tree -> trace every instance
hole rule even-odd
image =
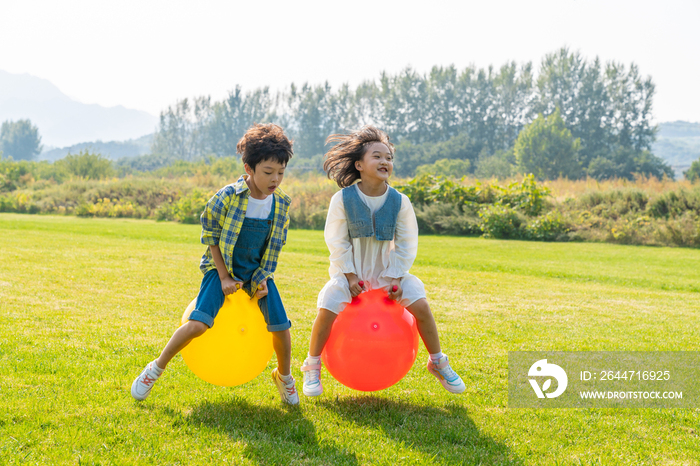
[[[487,159],[479,155],[511,150],[520,132],[540,115],[552,115],[556,110],[573,140],[579,140],[576,161],[583,171],[578,172],[576,165],[552,167],[566,177],[584,173],[595,160],[590,172],[603,176],[629,176],[630,170],[666,171],[654,159],[644,155],[654,141],[656,128],[652,124],[652,102],[655,91],[652,79],[641,75],[636,65],[625,66],[614,62],[602,64],[598,58],[587,60],[579,53],[564,48],[545,56],[536,77],[531,62],[520,65],[513,62],[501,66],[482,69],[472,66],[460,71],[453,66],[432,68],[429,73],[421,73],[409,67],[395,74],[382,73],[378,79],[365,81],[352,90],[347,83],[334,90],[327,84],[294,86],[272,93],[266,87],[243,93],[239,85],[222,101],[210,102],[209,98],[185,99],[163,112],[153,148],[153,153],[190,160],[209,154],[220,156],[235,155],[237,141],[253,123],[278,123],[295,141],[295,153],[306,160],[326,151],[325,140],[329,134],[350,131],[366,124],[373,124],[385,130],[400,150],[399,176],[411,175],[417,166],[432,163],[439,159],[469,159],[472,173],[480,164],[484,173],[507,173],[508,165],[499,159]],[[620,162],[620,156],[626,154],[633,158]]]
[[[404,140],[395,146],[396,156],[394,166],[394,173],[398,176],[413,176],[416,168],[420,165],[424,165],[433,163],[441,159],[456,159],[469,161],[469,167],[473,167],[473,161],[479,156],[479,149],[466,134],[460,134],[446,141],[437,143],[429,142],[421,144],[411,144],[408,140]]]
[[[689,180],[694,183],[700,181],[700,159],[693,162],[688,170],[684,172],[684,176]]]
[[[512,148],[506,151],[498,151],[493,154],[489,154],[484,151],[480,154],[474,174],[478,178],[490,178],[495,177],[500,179],[504,179],[513,175],[515,170],[515,157]]]
[[[330,86],[327,82],[324,86],[312,86],[305,84],[299,89],[292,85],[288,102],[289,106],[295,110],[294,120],[297,122],[288,129],[294,139],[294,150],[299,156],[308,158],[315,155],[324,153],[325,140],[328,135],[338,132],[334,120],[330,102],[331,92]]]
[[[556,52],[546,55],[541,64],[541,71],[537,80],[537,94],[535,98],[534,112],[548,114],[558,107],[566,127],[570,129],[574,137],[581,140],[580,160],[585,168],[595,159],[602,157],[610,160],[618,148],[633,149],[637,153],[650,149],[655,139],[656,128],[652,124],[652,102],[655,92],[655,87],[650,77],[643,78],[634,62],[627,68],[622,64],[611,62],[603,67],[597,57],[593,62],[588,62],[577,52],[571,52],[565,47]]]
[[[219,156],[234,156],[237,152],[236,146],[247,130],[254,123],[263,123],[275,120],[273,100],[268,87],[259,88],[252,92],[243,93],[241,86],[237,85],[223,101],[215,103],[212,107],[210,120],[205,129],[208,139],[207,147],[208,151]]]
[[[637,175],[653,176],[659,179],[666,177],[671,178],[674,176],[672,168],[661,159],[647,150],[636,150],[632,148],[617,146],[610,154],[605,157],[597,157],[591,161],[585,171],[588,176],[599,180],[615,178],[624,178],[632,180]]]
[[[553,114],[546,118],[540,113],[537,119],[523,129],[516,140],[514,151],[519,171],[523,173],[532,173],[539,179],[554,179],[560,177],[565,177],[571,179],[579,178],[581,174],[581,165],[578,158],[580,146],[580,140],[572,136],[571,132],[565,126],[558,109]]]
[[[9,120],[2,123],[0,130],[0,149],[6,157],[9,156],[16,160],[32,160],[42,151],[41,139],[37,127],[31,124],[29,119],[14,121]]]
[[[187,98],[177,102],[174,107],[168,107],[167,111],[161,112],[159,129],[154,138],[152,148],[152,152],[156,154],[161,154],[174,156],[180,159],[188,160],[192,160],[194,156],[193,134],[194,124],[192,120],[191,112],[192,108]]]

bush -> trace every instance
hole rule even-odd
[[[416,170],[416,176],[428,175],[432,175],[456,178],[461,178],[469,174],[469,170],[471,165],[468,160],[450,159],[440,159],[432,164],[419,165]]]
[[[103,198],[93,204],[83,203],[78,206],[75,211],[77,216],[88,217],[92,216],[101,217],[115,217],[142,218],[146,216],[143,210],[139,211],[137,207],[133,205],[130,201],[111,200],[110,198]]]
[[[570,231],[559,212],[548,212],[547,214],[538,217],[528,222],[525,228],[524,237],[531,240],[542,241],[553,241],[560,240],[564,241],[569,238],[565,234]]]
[[[700,215],[688,212],[682,215],[665,222],[658,230],[659,238],[661,244],[670,244],[687,247],[700,247]]]
[[[655,217],[675,217],[680,216],[689,211],[700,214],[700,189],[693,191],[689,191],[681,188],[680,190],[664,192],[654,199],[649,205],[649,213]]]
[[[517,239],[522,236],[521,229],[526,223],[525,217],[510,207],[496,204],[484,207],[479,213],[481,220],[481,227],[484,237],[488,238],[509,239]]]
[[[30,194],[24,192],[14,191],[16,192],[0,195],[0,212],[4,212],[27,213],[31,214],[40,213],[41,211],[40,207],[33,200]]]
[[[110,177],[115,173],[110,160],[98,153],[91,153],[86,150],[76,154],[70,154],[54,163],[55,166],[63,168],[68,174],[73,175],[81,179],[94,180],[104,179]]]
[[[419,231],[424,234],[474,235],[480,235],[482,232],[478,215],[460,212],[451,205],[438,203],[415,208],[415,210]]]
[[[328,206],[333,195],[338,189],[337,185],[329,180],[314,174],[303,174],[285,179],[284,191],[291,197],[292,201],[290,209],[290,228],[322,230],[325,225]]]
[[[646,210],[649,199],[649,195],[640,189],[636,188],[626,188],[624,189],[615,189],[608,191],[589,191],[580,196],[576,201],[577,206],[585,210],[589,210],[595,214],[599,215],[603,215],[609,218],[617,219],[630,213],[638,213]]]
[[[506,183],[488,182],[465,178],[460,180],[432,175],[424,175],[395,186],[412,200],[421,234],[480,235],[497,238],[514,238],[543,241],[602,241],[630,244],[700,247],[700,186],[694,186],[685,181],[646,179],[602,181],[587,180],[546,182],[561,195],[566,194],[575,197],[555,199],[549,188],[530,175]],[[237,179],[241,171],[239,160],[234,157],[210,158],[196,162],[179,162],[159,172],[156,178],[153,173],[139,173],[118,179],[86,179],[67,172],[62,164],[0,159],[0,212],[10,212],[115,217],[151,218],[196,224],[207,200],[213,191]],[[323,229],[330,199],[339,189],[335,183],[315,173],[302,172],[286,178],[283,188],[291,197],[290,228]]]
[[[200,217],[208,201],[214,194],[214,192],[205,192],[199,189],[193,189],[189,194],[178,199],[173,207],[172,212],[173,218],[177,221],[188,224],[198,224],[200,221]]]
[[[550,191],[547,187],[537,184],[533,175],[531,174],[525,176],[521,182],[514,182],[509,184],[505,189],[501,189],[502,194],[499,200],[502,204],[509,206],[529,216],[535,216],[540,214],[544,207],[546,198],[551,195]]]

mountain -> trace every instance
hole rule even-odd
[[[153,140],[154,134],[152,133],[136,139],[132,139],[124,141],[113,141],[105,142],[99,141],[78,143],[68,147],[58,148],[44,151],[38,156],[38,160],[46,160],[52,162],[62,158],[69,154],[77,154],[85,150],[95,153],[99,153],[113,160],[117,160],[123,158],[130,158],[150,153],[151,144]]]
[[[126,108],[122,106],[106,107],[94,104],[84,104],[76,101],[64,94],[49,81],[26,74],[13,74],[0,70],[0,122],[8,120],[29,119],[38,127],[44,146],[61,147],[69,146],[84,141],[109,141],[134,139],[154,132],[158,122],[158,118],[146,112]]]
[[[677,179],[683,179],[683,171],[686,171],[694,160],[700,159],[700,123],[694,123],[682,121],[660,123],[656,141],[652,147],[652,152],[666,161],[674,170]]]

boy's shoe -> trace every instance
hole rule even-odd
[[[304,395],[312,397],[321,395],[323,391],[323,387],[320,379],[321,367],[320,356],[318,363],[313,363],[307,358],[304,362],[304,364],[301,369],[304,375],[303,384],[303,391]]]
[[[136,379],[132,382],[131,393],[136,400],[141,401],[145,399],[149,394],[155,382],[161,375],[162,371],[158,372],[155,367],[155,361],[151,361],[145,368]]]
[[[451,368],[448,361],[448,357],[445,355],[435,363],[429,357],[427,365],[427,368],[430,373],[434,375],[449,392],[457,394],[465,391],[466,387],[459,375]]]
[[[299,404],[299,397],[295,387],[295,380],[293,379],[289,382],[284,382],[281,378],[276,367],[272,372],[272,378],[274,382],[277,387],[283,402],[291,405],[295,405]]]

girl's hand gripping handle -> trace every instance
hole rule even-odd
[[[350,292],[352,297],[356,297],[365,290],[364,286],[364,282],[359,280],[356,274],[352,273],[345,274],[348,281],[349,287]]]
[[[388,297],[393,300],[397,300],[402,296],[402,291],[400,279],[393,279],[388,287]]]

